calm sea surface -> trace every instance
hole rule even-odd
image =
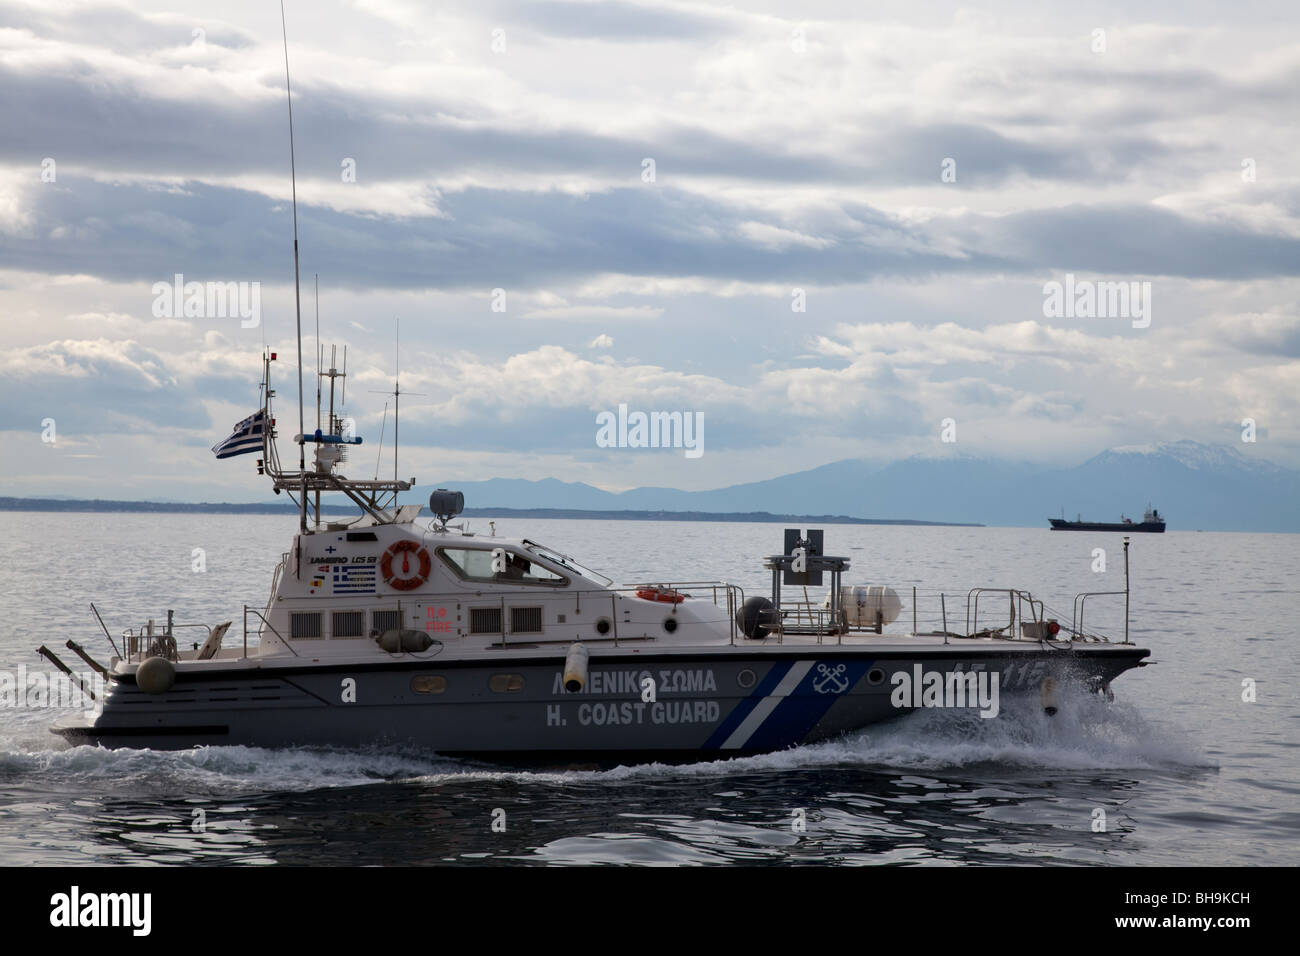
[[[67,747],[46,729],[62,714],[45,709],[0,708],[0,864],[397,864],[455,862],[482,864],[914,863],[919,864],[1300,864],[1300,535],[1173,532],[1133,536],[1133,636],[1159,663],[1117,679],[1114,703],[1069,696],[1054,719],[1031,707],[994,721],[943,710],[919,712],[836,741],[760,757],[686,765],[520,772],[404,751],[281,751],[216,747],[169,753]],[[264,605],[274,563],[291,542],[295,519],[261,516],[5,513],[0,558],[7,586],[0,626],[0,671],[47,668],[33,649],[74,638],[103,660],[110,654],[88,607],[95,600],[114,634],[174,607],[179,621],[239,621],[241,605]],[[1026,587],[1068,617],[1075,592],[1123,588],[1121,536],[1028,529],[866,527],[826,525],[826,551],[853,559],[846,583],[891,584],[910,602],[911,588],[943,588],[963,615],[966,589],[978,585]],[[760,557],[781,550],[781,525],[501,519],[496,531],[549,543],[619,580],[728,578],[760,593],[769,584]],[[1088,627],[1122,634],[1122,603],[1098,601]],[[937,598],[921,601],[922,621],[938,620]],[[1097,547],[1106,548],[1107,572],[1092,572]],[[206,572],[192,571],[194,548],[205,549]],[[1092,832],[1095,809],[1106,811],[1107,832]],[[1257,700],[1242,701],[1244,680],[1255,680]],[[505,810],[505,833],[491,827],[496,809]],[[807,831],[791,828],[801,810]]]

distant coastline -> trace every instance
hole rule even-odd
[[[765,523],[815,522],[825,524],[887,525],[959,527],[985,527],[977,523],[942,522],[912,519],[875,519],[836,515],[796,515],[761,512],[713,513],[709,512],[648,510],[594,510],[539,508],[468,508],[462,513],[468,517],[500,517],[605,520],[726,522]],[[298,510],[290,504],[254,503],[191,503],[81,499],[55,499],[0,497],[0,511],[123,513],[265,514],[276,515],[294,515]],[[345,506],[322,505],[322,513],[330,515],[352,515],[357,509]]]

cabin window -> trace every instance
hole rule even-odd
[[[492,691],[499,693],[505,693],[518,692],[524,688],[524,677],[519,674],[498,674],[491,677],[489,681],[489,686]]]
[[[486,583],[510,582],[523,584],[561,587],[567,585],[568,579],[552,572],[531,557],[508,549],[501,549],[505,568],[497,570],[500,565],[494,555],[495,549],[439,548],[437,552],[445,563],[463,580]]]
[[[510,607],[511,633],[539,633],[543,631],[542,618],[542,607]]]
[[[364,611],[341,611],[332,613],[332,624],[331,631],[332,637],[336,639],[359,638],[364,636]]]
[[[439,694],[445,692],[447,685],[446,677],[438,675],[417,675],[411,679],[410,686],[415,693],[426,694]]]
[[[372,636],[378,636],[390,630],[401,629],[401,613],[396,610],[373,610],[371,614],[371,624]]]
[[[470,608],[470,634],[498,634],[502,632],[502,624],[501,609],[497,607]]]
[[[322,639],[322,614],[318,612],[297,612],[290,615],[290,635],[292,639]]]

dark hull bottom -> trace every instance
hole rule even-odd
[[[1093,531],[1163,533],[1166,529],[1165,523],[1151,523],[1147,522],[1127,524],[1123,523],[1077,522],[1069,522],[1058,519],[1049,519],[1053,530]]]
[[[1002,698],[1038,694],[1046,677],[1096,688],[1143,661],[1149,650],[1111,645],[1052,651],[1039,645],[1010,645],[995,656],[955,645],[908,652],[812,647],[784,655],[734,653],[674,659],[643,655],[593,659],[587,689],[572,695],[560,687],[560,662],[502,660],[486,667],[482,662],[409,662],[372,669],[337,667],[230,673],[220,680],[183,674],[166,694],[149,696],[128,681],[114,682],[102,712],[91,723],[53,728],[72,744],[175,750],[198,746],[240,745],[273,748],[304,746],[355,748],[396,745],[444,755],[502,762],[542,764],[709,760],[769,752],[829,739],[910,711],[894,698],[903,677],[915,681],[928,672],[985,674],[985,688],[997,687],[996,707],[983,700],[984,712],[999,711]],[[641,683],[648,676],[655,682],[654,700],[647,700]]]

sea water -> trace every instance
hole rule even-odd
[[[998,720],[982,720],[972,711],[921,711],[827,742],[767,755],[687,764],[519,771],[402,750],[275,750],[213,746],[168,753],[67,746],[47,730],[61,712],[20,706],[0,708],[0,864],[420,864],[706,864],[1300,864],[1299,535],[1174,532],[1133,535],[1131,639],[1151,649],[1153,664],[1116,679],[1113,703],[1081,692],[1066,693],[1054,718],[1030,701],[1005,701]],[[34,649],[45,643],[76,666],[63,644],[71,637],[103,661],[110,651],[88,607],[95,601],[115,635],[175,608],[178,622],[235,620],[229,640],[239,640],[241,606],[264,606],[274,564],[291,543],[295,520],[270,516],[6,513],[0,561],[7,580],[0,624],[0,671],[49,669]],[[1025,529],[827,525],[826,551],[852,559],[844,584],[884,584],[903,595],[905,624],[916,585],[922,624],[938,625],[940,587],[952,630],[964,627],[967,589],[980,585],[1027,588],[1068,621],[1074,593],[1124,589],[1121,535]],[[499,519],[496,532],[546,543],[623,582],[726,578],[762,594],[771,581],[760,559],[782,549],[780,524]],[[1123,635],[1123,599],[1095,598],[1088,603],[1088,629]],[[473,530],[488,533],[487,519],[470,519]]]

